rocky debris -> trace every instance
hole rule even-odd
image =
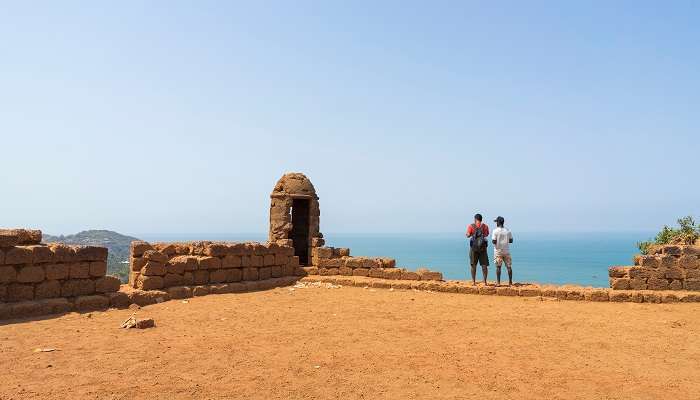
[[[155,323],[153,319],[149,318],[141,319],[136,318],[135,314],[133,314],[119,326],[122,328],[127,329],[135,328],[138,329],[145,329],[155,327]]]

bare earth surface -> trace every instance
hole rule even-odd
[[[118,327],[133,311],[114,310],[0,324],[0,399],[40,398],[45,399],[214,399],[235,398],[258,399],[426,399],[430,398],[459,399],[700,399],[700,304],[650,304],[541,301],[537,298],[485,296],[345,287],[337,289],[318,288],[280,288],[264,292],[220,295],[173,301],[142,308],[136,316],[155,318],[156,328],[123,330]],[[35,352],[39,348],[56,348],[54,352]]]

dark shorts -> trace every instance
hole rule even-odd
[[[474,250],[470,248],[470,265],[472,266],[476,266],[477,262],[483,267],[484,266],[488,266],[489,264],[488,254],[486,249],[479,251],[474,251]]]

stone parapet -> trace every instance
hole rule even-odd
[[[254,281],[298,275],[299,259],[293,255],[294,251],[292,247],[269,243],[246,242],[242,243],[198,241],[194,242],[160,243],[135,242],[131,243],[129,285],[140,290],[159,290],[174,287]]]
[[[681,290],[700,291],[700,246],[680,245],[668,245],[664,246],[655,246],[651,254],[645,255],[635,255],[634,260],[635,266],[614,266],[609,268],[609,279],[611,288],[617,290]]]
[[[106,275],[107,269],[107,248],[95,246],[70,246],[58,243],[41,244],[42,231],[19,229],[2,229],[0,233],[0,302],[8,303],[76,297],[116,292],[121,284],[118,278]],[[57,302],[43,302],[51,305]]]

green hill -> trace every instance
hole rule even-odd
[[[124,283],[128,280],[129,256],[130,243],[139,239],[114,232],[106,230],[89,230],[70,235],[65,235],[55,236],[44,234],[43,239],[44,243],[59,242],[75,245],[94,245],[107,247],[109,251],[108,260],[108,274],[119,276]]]

